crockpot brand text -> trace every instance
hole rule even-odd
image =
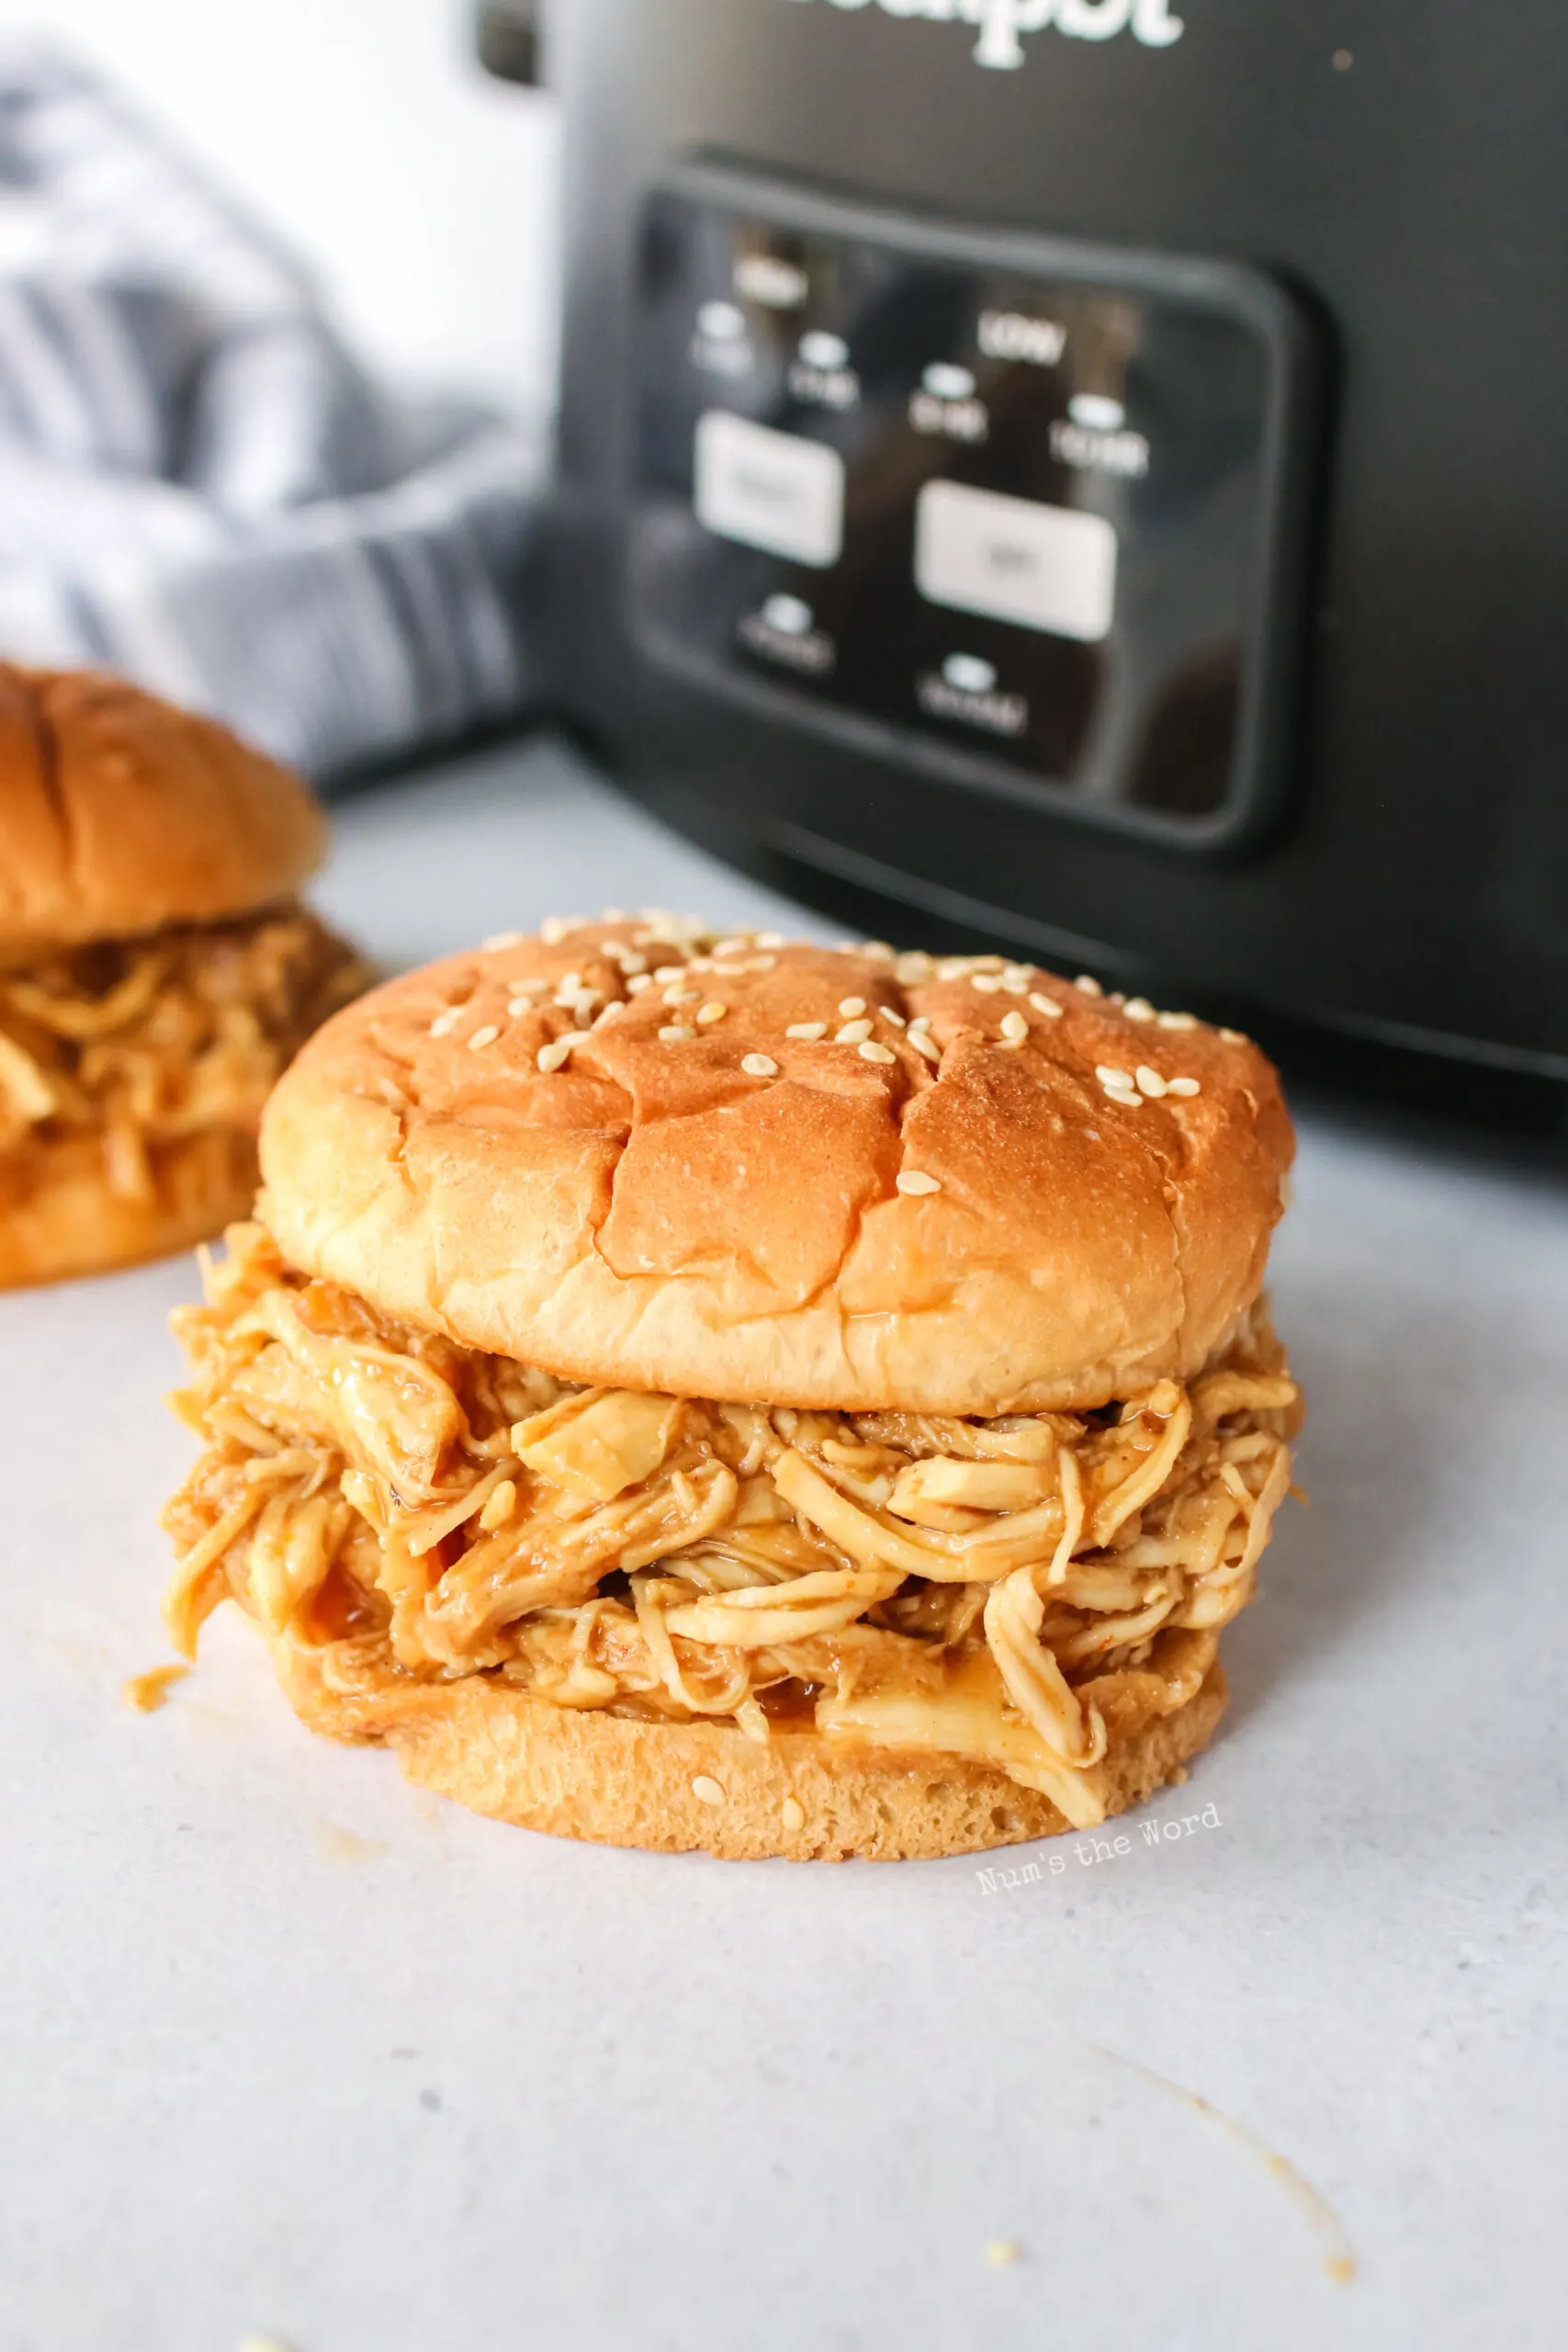
[[[1006,70],[1020,67],[1025,60],[1021,36],[1051,28],[1074,40],[1103,40],[1128,31],[1145,47],[1165,48],[1182,38],[1184,21],[1171,12],[1171,0],[827,0],[828,6],[849,11],[874,6],[891,17],[976,25],[979,31],[973,56],[982,66]]]

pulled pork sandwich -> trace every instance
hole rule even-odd
[[[1218,1631],[1246,1604],[1289,1470],[1299,1399],[1258,1294],[1292,1141],[1272,1069],[1242,1037],[994,957],[945,958],[727,937],[656,914],[549,926],[395,980],[329,1023],[278,1085],[264,1120],[259,1222],[235,1227],[201,1306],[176,1318],[195,1370],[176,1406],[207,1449],[166,1516],[180,1557],[165,1613],[186,1655],[217,1603],[233,1596],[267,1637],[286,1691],[307,1724],[341,1738],[389,1743],[414,1779],[504,1820],[591,1839],[733,1856],[940,1856],[1093,1825],[1178,1775],[1223,1712]]]
[[[27,671],[0,662],[0,1286],[44,1281],[165,1253],[217,1231],[254,1197],[260,1112],[276,1077],[314,1026],[370,982],[368,968],[296,900],[297,887],[320,861],[327,834],[321,810],[302,783],[209,720],[179,711],[107,675]]]

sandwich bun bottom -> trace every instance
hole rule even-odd
[[[213,1128],[156,1146],[151,1153],[154,1181],[150,1196],[126,1196],[111,1188],[100,1139],[90,1135],[66,1137],[39,1152],[26,1190],[0,1205],[0,1289],[27,1286],[102,1272],[178,1253],[217,1235],[226,1225],[248,1214],[257,1179],[254,1134],[233,1128]]]
[[[282,1690],[309,1730],[344,1741],[389,1745],[409,1779],[476,1812],[523,1827],[583,1841],[666,1852],[703,1851],[723,1860],[923,1860],[974,1853],[1063,1834],[1074,1826],[1051,1799],[996,1770],[942,1754],[882,1749],[808,1732],[776,1732],[765,1747],[723,1722],[669,1724],[558,1708],[478,1675],[445,1684],[344,1691],[329,1687],[313,1650],[278,1642],[274,1657]],[[1111,1747],[1100,1769],[1108,1818],[1146,1801],[1209,1742],[1227,1702],[1226,1679],[1215,1657],[1194,1695],[1171,1713],[1150,1717]]]

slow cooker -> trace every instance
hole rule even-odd
[[[1003,944],[1119,986],[1542,1077],[1568,1079],[1568,484],[1562,225],[1568,215],[1568,16],[1546,0],[1490,11],[1438,0],[568,0],[547,16],[545,57],[566,121],[567,264],[558,464],[539,619],[555,699],[631,792],[736,863],[881,933]]]

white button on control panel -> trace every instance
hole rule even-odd
[[[1117,535],[1104,517],[937,480],[923,487],[917,504],[915,565],[919,591],[930,603],[1087,642],[1098,642],[1109,634],[1113,616],[1117,558]]]
[[[694,502],[699,522],[715,534],[814,568],[828,568],[838,561],[843,539],[844,466],[837,452],[817,442],[765,427],[726,411],[705,413],[696,426]]]

